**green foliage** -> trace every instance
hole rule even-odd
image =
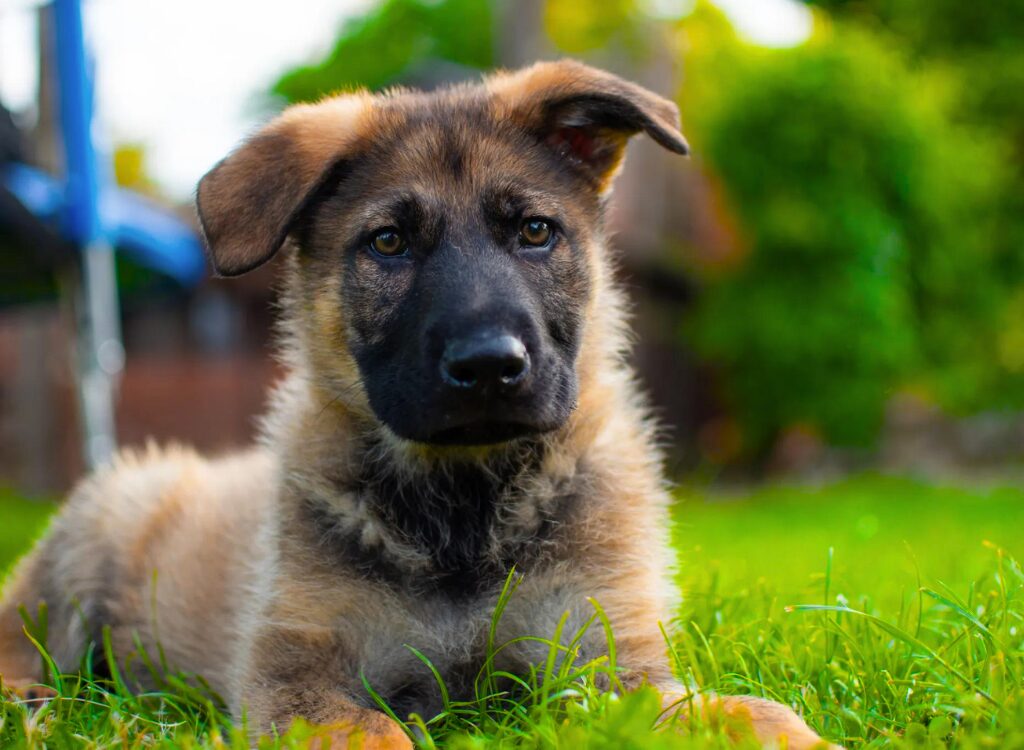
[[[372,11],[345,24],[333,49],[323,61],[298,68],[283,75],[273,87],[273,93],[290,102],[313,101],[336,91],[361,87],[377,89],[397,83],[414,68],[425,63],[446,63],[481,69],[494,65],[493,34],[494,22],[490,3],[479,0],[387,0]]]
[[[991,293],[988,318],[978,322],[974,348],[987,350],[987,363],[968,353],[965,373],[948,372],[943,380],[946,399],[953,408],[969,410],[1007,405],[1019,408],[1024,401],[1024,344],[1020,331],[1021,300],[1024,296],[1024,95],[1024,47],[1019,43],[1024,33],[1024,2],[1013,0],[978,5],[950,0],[812,0],[838,17],[870,30],[888,45],[908,51],[917,66],[940,70],[955,84],[950,109],[953,118],[1001,142],[1005,183],[989,202],[990,220],[984,245],[999,279],[998,288],[984,290]],[[967,332],[960,329],[942,359],[948,362],[965,355]],[[973,177],[967,170],[959,169],[938,177],[948,183],[950,192],[957,192],[959,180]],[[947,142],[951,156],[971,138]],[[930,354],[937,356],[943,343],[930,341]],[[991,331],[993,320],[999,330]]]
[[[744,238],[746,258],[730,272],[706,275],[703,302],[691,332],[699,349],[721,369],[734,410],[746,427],[749,447],[763,450],[780,430],[792,424],[810,425],[838,444],[867,444],[876,434],[887,397],[895,386],[922,380],[948,402],[962,404],[985,383],[999,322],[999,277],[992,259],[990,204],[1005,181],[998,149],[980,133],[958,126],[950,114],[943,80],[914,73],[894,51],[865,32],[841,28],[792,50],[764,51],[735,44],[712,60],[719,69],[728,67],[718,88],[704,87],[683,103],[697,148],[721,179]]]
[[[973,490],[865,475],[821,488],[776,486],[736,496],[688,490],[675,508],[674,539],[682,560],[678,579],[684,595],[671,646],[681,679],[724,694],[756,694],[790,703],[824,734],[848,747],[945,748],[1017,747],[1024,744],[1024,572],[1015,560],[1024,554],[1024,491],[1009,487]],[[614,676],[607,661],[577,661],[551,637],[548,660],[524,678],[515,696],[496,688],[494,670],[484,670],[475,701],[446,701],[442,715],[415,719],[423,748],[588,748],[598,750],[629,748],[733,748],[719,727],[697,724],[684,729],[663,713],[650,689],[618,697],[601,689]],[[60,680],[57,699],[32,713],[27,705],[0,700],[0,748],[152,747],[247,748],[245,729],[231,725],[199,682],[176,678],[154,691],[135,696],[118,680],[91,677]],[[300,724],[282,738],[260,740],[263,748],[305,748],[318,729]],[[591,627],[604,627],[597,609]],[[4,510],[22,512],[14,501]],[[557,641],[571,644],[571,633]]]
[[[611,53],[612,60],[618,52],[635,61],[641,60],[650,54],[652,47],[652,38],[658,38],[657,24],[649,16],[644,3],[639,0],[546,0],[544,4],[544,32],[559,51],[571,55],[599,54],[604,55]]]
[[[4,519],[0,526],[0,582],[2,582],[5,572],[15,559],[41,532],[55,507],[51,502],[27,500],[6,489],[0,488],[0,519]]]
[[[978,51],[1012,53],[1019,50],[1020,35],[1024,32],[1024,3],[1017,0],[985,4],[983,8],[955,0],[804,0],[810,4],[826,9],[835,15],[860,21],[898,36],[917,54],[963,57]]]

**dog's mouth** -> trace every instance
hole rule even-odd
[[[478,394],[453,394],[448,391],[419,394],[409,391],[370,387],[369,392],[370,404],[377,421],[398,438],[419,445],[457,448],[495,446],[526,438],[536,437],[558,431],[565,425],[575,407],[576,388],[571,369],[564,374],[557,371],[542,382],[535,381],[532,390],[514,395],[482,397]]]
[[[493,444],[505,442],[518,438],[541,433],[549,430],[534,425],[516,421],[482,420],[443,429],[431,434],[426,442],[437,445],[456,446],[473,446]]]

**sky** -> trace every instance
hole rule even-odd
[[[343,19],[368,8],[374,0],[293,0],[289,2],[257,2],[242,0],[84,0],[85,26],[97,65],[97,136],[100,143],[134,142],[145,145],[150,174],[172,197],[183,199],[190,195],[199,177],[266,117],[258,98],[284,69],[315,59],[328,50]],[[35,10],[40,0],[0,0],[0,99],[13,111],[33,109],[38,77]],[[810,33],[811,13],[795,0],[715,0],[730,17],[740,33],[761,44],[779,47],[798,43]],[[657,6],[679,4],[681,0],[650,0]]]

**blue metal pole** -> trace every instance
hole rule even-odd
[[[105,233],[100,211],[104,187],[101,183],[93,137],[93,84],[90,72],[79,0],[54,0],[55,48],[61,130],[64,151],[66,176],[63,229],[81,250],[81,266],[74,296],[77,324],[78,381],[85,459],[92,468],[107,461],[115,451],[114,389],[124,362],[124,351],[121,339],[115,261],[112,247]]]
[[[92,108],[93,90],[86,54],[81,9],[79,0],[54,0],[55,42],[56,66],[59,83],[59,111],[65,160],[66,186],[64,227],[69,237],[84,248],[101,237],[101,227],[99,217],[99,182],[95,151],[92,139]]]

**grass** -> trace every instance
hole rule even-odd
[[[53,504],[41,501],[28,501],[0,487],[0,563],[0,581],[4,572],[21,552],[26,549],[44,526],[54,508]]]
[[[706,690],[767,696],[792,705],[828,736],[851,748],[1024,748],[1024,573],[1014,558],[1024,558],[1024,490],[1008,487],[966,488],[863,475],[817,489],[777,486],[740,494],[684,488],[675,511],[674,539],[682,560],[678,577],[683,596],[671,646],[681,678]],[[618,697],[599,688],[615,676],[607,663],[559,662],[553,649],[549,667],[524,676],[514,696],[498,691],[489,673],[482,674],[477,702],[448,704],[440,717],[415,717],[421,747],[470,748],[712,748],[729,746],[717,727],[704,725],[683,733],[667,727],[651,690]],[[119,683],[64,677],[57,686],[60,697],[34,713],[21,704],[0,703],[0,747],[239,747],[247,747],[243,730],[231,726],[203,691],[176,679],[159,693],[133,695]],[[0,494],[0,567],[11,559],[45,518],[46,509]],[[299,727],[282,738],[264,740],[262,747],[304,747],[315,728]],[[591,627],[603,627],[599,611]]]

